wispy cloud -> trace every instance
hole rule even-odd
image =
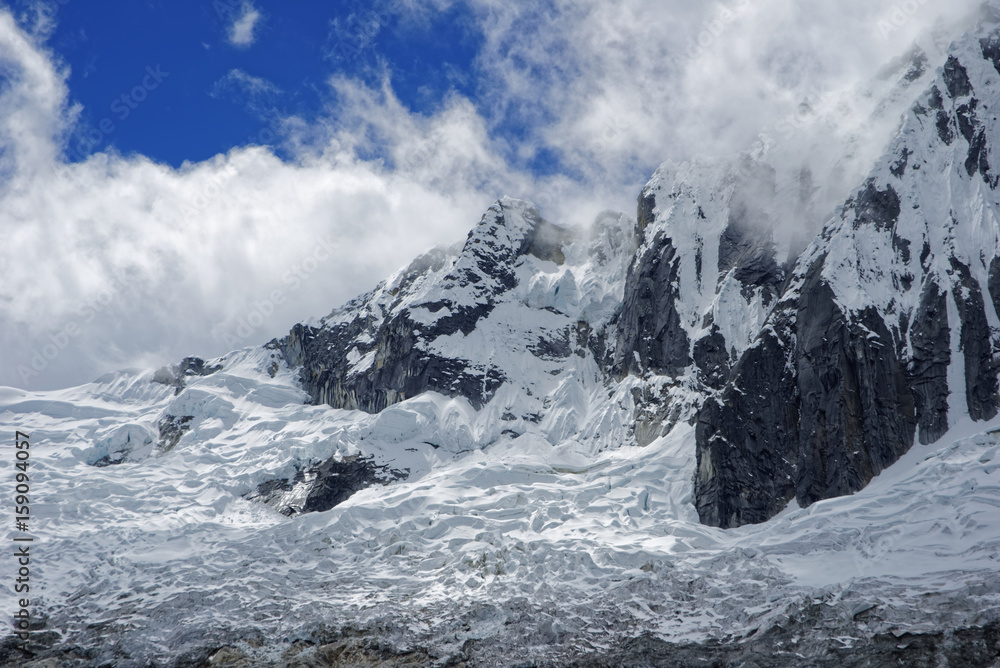
[[[256,41],[256,36],[255,31],[262,17],[261,13],[255,8],[251,2],[244,2],[239,13],[229,28],[228,33],[228,42],[234,46],[244,48],[251,46]]]
[[[231,70],[213,84],[210,95],[215,98],[226,98],[233,99],[246,105],[247,109],[258,115],[265,115],[273,109],[273,104],[282,92],[281,88],[272,82],[264,78],[252,75],[241,69],[237,68]]]

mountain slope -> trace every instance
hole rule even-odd
[[[994,33],[955,46],[930,89],[912,106],[886,156],[798,260],[794,275],[753,348],[743,355],[728,383],[699,415],[697,500],[702,521],[724,527],[768,519],[794,497],[800,505],[857,491],[914,444],[934,442],[965,416],[977,421],[993,419],[999,407],[996,354],[1000,347],[997,282],[1000,200],[989,164],[991,152],[1000,154],[1000,128],[988,109],[1000,106],[996,92],[1000,71],[994,58],[1000,38]]]

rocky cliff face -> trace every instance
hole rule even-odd
[[[795,499],[802,506],[859,490],[916,443],[932,443],[961,420],[987,420],[999,412],[996,352],[1000,344],[1000,199],[990,159],[1000,135],[993,109],[1000,106],[1000,35],[986,32],[957,43],[937,72],[917,48],[886,77],[896,77],[880,113],[902,100],[910,100],[900,131],[871,172],[808,244],[800,240],[824,201],[809,170],[774,164],[762,145],[731,163],[709,161],[661,166],[639,196],[637,220],[606,215],[588,239],[544,221],[530,204],[507,198],[494,204],[460,247],[433,251],[314,327],[299,325],[275,345],[296,368],[313,402],[373,413],[427,391],[465,399],[477,410],[492,406],[513,431],[520,421],[540,422],[557,394],[589,392],[594,378],[629,415],[628,441],[647,445],[683,421],[697,423],[694,501],[702,522],[723,527],[766,521]],[[516,411],[503,387],[528,398]],[[560,423],[562,438],[584,426]]]
[[[522,433],[524,423],[540,423],[556,438],[580,425],[546,424],[545,410],[556,393],[591,393],[597,385],[598,357],[605,357],[603,329],[621,303],[622,276],[635,248],[632,223],[626,216],[605,214],[590,231],[573,232],[546,222],[528,202],[504,198],[490,208],[462,245],[425,254],[371,292],[324,318],[316,328],[298,324],[285,339],[272,342],[291,366],[300,368],[300,379],[314,403],[375,413],[406,399],[429,391],[466,400],[476,410],[492,404],[505,433]],[[493,403],[501,387],[510,391]]]
[[[702,522],[727,527],[769,519],[794,498],[802,507],[826,498],[856,492],[915,443],[930,443],[962,419],[981,421],[994,417],[998,411],[997,372],[998,320],[996,306],[985,299],[998,252],[998,198],[988,162],[997,126],[982,112],[995,105],[999,70],[993,60],[996,35],[963,41],[952,52],[931,88],[912,106],[886,156],[798,261],[794,276],[752,350],[747,353],[722,391],[709,399],[698,417],[696,503]],[[777,394],[787,405],[774,406]]]

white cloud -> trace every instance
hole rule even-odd
[[[847,0],[835,3],[795,0],[722,0],[705,4],[676,0],[555,0],[550,3],[513,3],[502,0],[470,0],[484,40],[478,60],[485,73],[480,80],[494,106],[483,111],[493,124],[513,122],[530,128],[528,140],[521,148],[545,148],[558,152],[570,170],[595,183],[614,183],[625,189],[666,158],[682,161],[698,154],[728,155],[743,149],[778,120],[793,114],[802,100],[821,90],[832,99],[874,76],[886,60],[905,51],[913,39],[944,19],[960,17],[978,4],[978,0],[958,0],[947,3],[918,3],[900,28],[886,35],[878,24],[898,3],[888,0]],[[861,118],[843,118],[844,131],[864,125]]]
[[[240,13],[230,26],[228,32],[228,42],[234,46],[241,47],[248,47],[252,45],[256,39],[255,30],[262,17],[261,13],[255,8],[251,2],[243,2]]]
[[[5,176],[0,182],[0,328],[0,384],[42,388],[83,382],[109,370],[129,366],[157,366],[191,354],[213,357],[236,347],[233,337],[244,336],[247,346],[287,333],[293,323],[324,314],[365,290],[430,246],[460,240],[502,189],[503,160],[490,153],[481,121],[465,101],[458,100],[436,118],[415,118],[397,103],[354,85],[357,109],[369,108],[379,128],[407,128],[426,137],[432,152],[421,159],[418,138],[393,134],[394,152],[411,166],[395,171],[382,161],[357,158],[358,140],[346,131],[320,125],[298,161],[284,163],[263,147],[240,148],[205,162],[176,169],[143,158],[98,152],[83,163],[67,164],[58,158],[61,138],[74,119],[66,104],[65,73],[55,66],[52,55],[21,33],[10,16],[0,12],[0,67],[12,76],[0,96],[0,122]],[[248,319],[255,324],[248,336],[240,324]],[[254,313],[267,314],[260,323]]]
[[[794,111],[812,91],[841,91],[871,77],[879,65],[937,20],[944,9],[927,3],[896,32],[883,36],[877,25],[892,3],[849,0],[836,5],[788,0],[740,0],[712,5],[648,0],[555,0],[544,13],[525,3],[469,0],[485,39],[477,61],[488,107],[453,94],[432,115],[412,114],[393,94],[390,71],[375,88],[341,76],[331,80],[331,107],[317,122],[288,117],[267,130],[297,159],[285,163],[264,147],[239,148],[205,162],[174,169],[142,158],[100,152],[81,163],[67,164],[58,156],[78,111],[67,103],[66,73],[54,57],[0,10],[0,68],[8,82],[0,91],[0,334],[0,384],[42,388],[82,382],[122,366],[158,366],[192,354],[209,357],[229,351],[244,321],[258,322],[244,339],[249,346],[286,333],[292,323],[321,315],[363,291],[431,245],[459,241],[496,196],[508,194],[536,200],[549,218],[564,223],[587,222],[604,207],[630,210],[650,168],[669,157],[680,161],[698,152],[732,153]],[[541,148],[561,154],[568,172],[537,180],[516,164]],[[244,92],[268,93],[268,83],[236,69],[225,79]],[[509,146],[498,132],[509,121],[527,124],[525,142]],[[31,369],[32,359],[45,368],[25,380],[17,368]],[[246,23],[251,37],[259,16]],[[724,7],[732,14],[718,25]]]

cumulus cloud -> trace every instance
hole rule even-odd
[[[438,119],[415,119],[397,103],[378,99],[380,127],[407,126],[428,136],[431,153],[421,154],[422,147],[399,147],[397,154],[412,166],[396,170],[380,159],[364,160],[357,156],[358,139],[345,131],[322,131],[297,160],[284,162],[263,147],[238,148],[205,162],[176,169],[139,157],[100,152],[83,162],[68,164],[59,159],[61,142],[75,112],[67,106],[66,73],[58,68],[52,55],[20,31],[11,17],[0,12],[0,55],[11,82],[0,95],[0,121],[5,177],[0,185],[0,270],[5,278],[0,288],[0,347],[4,353],[0,384],[40,388],[83,382],[122,366],[158,366],[189,354],[211,356],[286,333],[292,323],[318,316],[375,285],[380,279],[431,246],[460,240],[494,198],[503,193],[475,114],[461,103]],[[434,181],[442,172],[453,177],[447,185]],[[366,104],[358,88],[358,108]]]
[[[939,18],[972,6],[971,0],[955,0],[947,8],[925,3],[887,28],[880,21],[894,12],[892,3],[849,0],[836,5],[788,0],[731,0],[710,4],[646,0],[553,0],[544,4],[466,0],[483,39],[476,64],[480,93],[475,99],[449,94],[433,114],[413,114],[393,93],[391,67],[374,86],[342,75],[330,78],[330,105],[317,119],[280,118],[260,132],[260,144],[283,144],[288,161],[259,146],[239,147],[205,162],[175,168],[107,150],[70,165],[60,157],[79,110],[68,103],[67,74],[52,53],[0,10],[0,67],[7,84],[0,89],[0,162],[0,347],[0,384],[39,388],[67,386],[123,366],[156,367],[192,353],[208,357],[284,334],[292,323],[318,316],[360,293],[431,245],[459,241],[495,197],[505,194],[536,200],[548,218],[564,224],[586,223],[605,207],[634,211],[635,197],[653,167],[664,159],[684,160],[701,153],[725,155],[744,149],[798,113],[804,101],[836,113],[838,96],[872,78],[884,62],[936,25],[938,43],[952,35]],[[219,88],[263,97],[273,92],[268,82],[234,69]],[[562,170],[540,178],[525,167],[544,150],[559,156]],[[247,3],[233,29],[251,42],[260,14]],[[421,13],[450,9],[450,0],[437,0],[420,6]],[[866,109],[856,107],[844,128],[862,126]],[[812,146],[826,135],[818,130],[794,145]],[[513,142],[504,128],[524,128]]]
[[[243,48],[251,46],[256,40],[255,30],[262,17],[261,13],[255,8],[251,2],[244,2],[241,7],[240,13],[236,15],[233,22],[229,27],[227,37],[230,44],[234,46]]]

